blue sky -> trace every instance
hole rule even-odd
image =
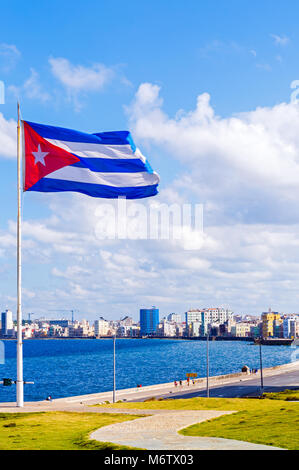
[[[205,241],[203,248],[193,251],[171,243],[146,241],[114,243],[87,238],[95,230],[94,210],[99,201],[73,194],[51,195],[32,193],[24,196],[24,220],[27,224],[24,235],[24,312],[35,311],[46,316],[48,309],[77,308],[82,316],[91,319],[101,314],[109,318],[130,314],[137,318],[139,306],[158,304],[163,315],[174,311],[180,313],[191,307],[228,306],[238,313],[259,313],[271,306],[277,310],[289,312],[299,311],[297,242],[299,231],[297,179],[299,143],[297,136],[298,108],[290,103],[291,83],[299,78],[298,2],[294,1],[177,1],[61,1],[23,2],[13,0],[1,7],[0,60],[0,79],[5,83],[6,101],[0,107],[0,157],[2,202],[0,217],[0,306],[15,309],[15,260],[16,164],[14,153],[15,138],[16,100],[20,98],[23,119],[91,132],[130,129],[136,141],[161,177],[161,191],[156,200],[160,203],[204,203]],[[82,213],[83,228],[77,211]]]

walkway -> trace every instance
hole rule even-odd
[[[104,442],[111,442],[115,444],[150,450],[282,450],[276,447],[254,444],[235,440],[206,437],[194,437],[180,435],[177,431],[191,425],[224,415],[234,413],[233,411],[213,411],[209,410],[195,411],[174,411],[166,413],[163,411],[157,412],[152,416],[140,418],[132,421],[114,424],[99,429],[91,434],[89,438]]]

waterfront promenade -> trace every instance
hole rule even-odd
[[[24,408],[16,408],[14,403],[0,403],[0,412],[45,411],[89,411],[93,408],[86,409],[89,405],[111,403],[113,399],[113,391],[62,398],[54,399],[50,402],[46,401],[26,402]],[[152,398],[189,398],[197,396],[205,396],[206,390],[206,378],[197,379],[194,386],[191,381],[189,387],[186,380],[182,386],[175,387],[173,383],[160,384],[138,388],[131,388],[116,391],[116,401],[142,401]],[[248,375],[243,373],[230,374],[222,376],[210,377],[209,381],[211,397],[225,397],[229,398],[247,396],[258,396],[260,391],[260,373],[258,370],[257,374],[252,374]],[[264,391],[267,392],[299,388],[299,361],[269,368],[263,370],[264,382]]]

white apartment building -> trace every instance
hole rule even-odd
[[[189,335],[193,337],[197,337],[201,336],[201,329],[202,323],[198,321],[194,321],[196,322],[192,322],[192,324],[190,326]]]
[[[100,320],[95,320],[94,325],[94,332],[95,336],[107,336],[108,332],[110,329],[110,327],[109,322],[102,318],[98,319]]]
[[[175,337],[177,333],[176,332],[176,325],[174,322],[170,322],[165,319],[163,319],[159,324],[157,328],[157,334],[160,336],[171,337]]]
[[[186,323],[186,329],[189,334],[192,323],[197,322],[201,323],[201,335],[206,335],[208,331],[209,325],[215,324],[219,325],[232,320],[233,312],[228,309],[220,308],[209,308],[205,309],[192,309],[185,313]]]
[[[182,319],[181,321],[181,315],[179,314],[172,313],[168,315],[167,319],[169,322],[180,323],[181,323]]]
[[[4,336],[13,336],[14,334],[14,328],[12,316],[12,312],[9,310],[4,311],[6,312],[2,312],[1,317],[1,334]]]
[[[295,316],[288,317],[283,320],[283,337],[286,338],[295,338],[298,336],[299,320],[299,316],[297,315],[293,315]]]

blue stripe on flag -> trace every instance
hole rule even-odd
[[[80,162],[77,162],[71,165],[71,166],[83,168],[87,168],[95,172],[107,172],[130,173],[143,172],[154,173],[148,162],[144,163],[141,159],[127,159],[93,158],[77,157],[80,158]]]
[[[134,187],[117,187],[70,181],[56,179],[52,179],[44,177],[31,187],[28,191],[49,192],[67,192],[65,191],[79,192],[89,196],[103,198],[114,199],[123,196],[129,199],[139,199],[154,196],[158,193],[158,185]]]
[[[32,128],[36,132],[42,137],[46,139],[53,139],[63,141],[75,142],[90,143],[104,144],[109,145],[131,145],[133,152],[137,149],[136,148],[130,133],[129,131],[119,131],[107,132],[92,134],[84,133],[79,131],[58,127],[39,124],[26,121]]]

